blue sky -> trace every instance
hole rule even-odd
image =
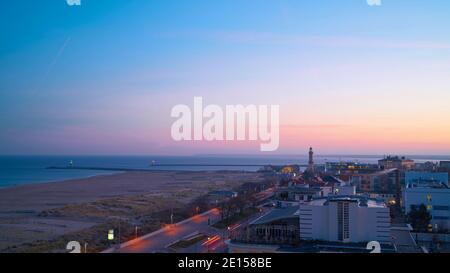
[[[82,6],[68,6],[64,0],[35,1],[17,0],[3,3],[0,13],[0,154],[38,154],[69,153],[106,154],[149,153],[168,154],[205,152],[242,151],[242,147],[235,148],[173,143],[168,135],[171,123],[170,108],[177,103],[191,103],[193,96],[202,95],[209,103],[280,104],[283,125],[299,129],[287,131],[280,153],[296,153],[314,144],[325,153],[450,153],[449,130],[442,127],[449,122],[450,24],[450,1],[383,0],[380,7],[369,7],[365,0],[291,0],[259,0],[227,1],[205,0],[82,0]],[[387,130],[393,133],[391,140],[375,133]],[[348,139],[360,139],[371,135],[370,142],[355,143]],[[309,126],[317,127],[317,133],[303,129]],[[250,145],[244,152],[256,152]]]

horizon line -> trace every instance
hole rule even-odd
[[[79,156],[94,157],[98,156],[107,157],[120,157],[124,156],[135,157],[211,157],[215,156],[226,157],[241,157],[239,156],[248,157],[290,157],[307,156],[307,153],[301,154],[263,154],[265,155],[257,154],[131,154],[88,154],[21,154],[0,154],[0,157],[28,156],[34,156],[38,157],[45,156],[61,157],[72,156]],[[379,157],[383,158],[388,156],[411,157],[449,157],[450,160],[450,154],[409,154],[391,153],[389,154],[314,154],[314,157]]]

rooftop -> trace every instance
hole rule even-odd
[[[449,186],[444,183],[438,182],[433,180],[431,181],[422,180],[418,183],[416,182],[412,182],[408,184],[406,188],[409,189],[417,189],[421,188],[426,189],[439,189],[448,190],[450,189]]]
[[[299,217],[298,216],[298,214],[299,206],[291,206],[293,207],[289,207],[281,209],[275,209],[258,218],[251,223],[249,224],[253,225],[257,225],[264,224],[287,218]]]
[[[305,185],[307,186],[294,186],[281,188],[277,189],[277,192],[288,192],[304,194],[314,194],[321,191],[320,187],[309,187],[309,185]]]
[[[405,157],[393,156],[388,156],[378,161],[409,161],[411,162],[414,161]]]
[[[345,183],[344,181],[334,176],[330,175],[327,175],[322,178],[324,182],[338,184],[340,185]]]
[[[381,175],[385,175],[393,172],[397,170],[398,169],[392,168],[391,169],[387,169],[380,171],[378,171],[374,173],[372,174],[378,176]]]
[[[337,202],[342,201],[353,202],[358,203],[358,206],[363,207],[369,207],[374,208],[378,207],[379,208],[383,208],[387,206],[384,202],[369,198],[364,196],[350,195],[344,195],[342,196],[330,196],[328,197],[315,199],[309,202],[307,205],[318,206],[326,206],[331,202]]]
[[[213,191],[208,193],[209,195],[220,196],[234,197],[238,195],[238,193],[233,191],[223,190],[219,190],[217,191]]]

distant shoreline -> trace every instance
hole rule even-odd
[[[163,171],[156,168],[165,167],[263,167],[267,165],[261,165],[239,164],[227,164],[229,165],[223,164],[159,164],[157,165],[153,165],[148,169],[123,168],[118,168],[96,167],[63,167],[51,166],[46,169],[65,170],[88,170],[111,171],[129,171],[144,172]],[[154,167],[156,169],[150,169]],[[188,169],[184,171],[189,171]]]
[[[302,165],[307,163],[307,155],[210,155],[184,156],[74,156],[69,155],[65,156],[39,156],[35,155],[23,156],[0,156],[0,189],[15,187],[22,185],[64,181],[69,180],[87,178],[99,175],[112,174],[125,171],[214,171],[220,170],[241,171],[256,171],[266,165],[288,165],[293,164]],[[324,164],[325,162],[350,161],[376,164],[378,160],[384,157],[380,155],[315,155],[315,161],[317,165]],[[440,155],[418,155],[406,157],[413,159],[417,162],[449,160],[450,156]],[[73,161],[73,167],[68,167],[71,161]],[[56,168],[47,168],[52,166]]]
[[[86,176],[77,177],[73,178],[69,178],[56,180],[36,181],[28,183],[14,184],[2,186],[0,185],[0,194],[3,190],[7,190],[25,187],[33,186],[37,186],[49,184],[62,183],[83,180],[93,179],[101,177],[106,177],[113,176],[121,174],[130,173],[156,173],[188,173],[195,174],[220,172],[239,173],[256,173],[256,171],[246,170],[228,170],[224,169],[212,170],[172,170],[156,169],[152,170],[148,169],[136,169],[104,168],[86,167],[88,168],[80,167],[50,167],[45,169],[56,170],[82,170],[103,171],[108,173],[99,173]]]
[[[9,189],[18,188],[37,185],[41,185],[57,183],[61,183],[68,182],[76,180],[81,180],[94,178],[98,177],[111,176],[119,174],[125,172],[113,172],[109,173],[93,174],[91,175],[73,178],[67,178],[65,179],[53,180],[37,181],[29,183],[14,184],[2,186],[0,184],[0,191]]]

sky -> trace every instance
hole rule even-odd
[[[450,155],[450,2],[438,0],[382,0],[381,6],[370,6],[363,0],[244,0],[240,1],[196,0],[81,0],[81,5],[68,5],[65,0],[12,0],[3,2],[0,11],[0,155],[21,154],[149,154],[172,155],[207,154],[259,154],[259,142],[174,142],[169,133],[174,120],[170,115],[172,107],[178,104],[192,105],[195,96],[202,96],[205,104],[280,105],[280,146],[276,154],[305,154],[311,145],[320,154],[419,154]]]

